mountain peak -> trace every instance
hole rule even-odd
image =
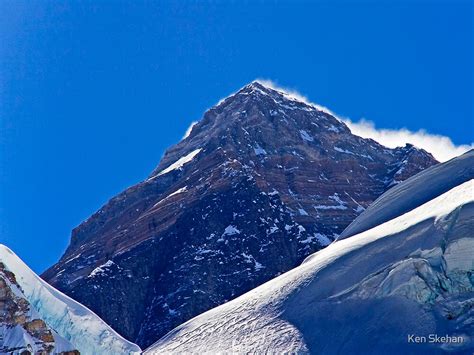
[[[119,332],[142,346],[146,346],[189,318],[237,296],[281,273],[288,271],[310,254],[328,245],[373,201],[390,186],[437,162],[430,159],[405,159],[404,152],[384,147],[374,141],[353,135],[345,124],[329,113],[287,91],[281,91],[269,82],[253,81],[206,112],[185,139],[168,149],[150,177],[113,198],[85,222],[74,230],[70,245],[63,258],[42,276],[52,284],[84,303],[114,325]],[[125,295],[131,300],[125,304],[120,301]],[[218,279],[207,277],[219,274]]]
[[[280,89],[278,89],[268,81],[261,81],[255,80],[247,84],[237,91],[236,95],[240,94],[247,95],[254,93],[259,94],[274,96],[279,96],[290,95]],[[230,95],[233,96],[235,95]]]
[[[280,103],[284,100],[288,100],[294,103],[293,104],[297,103],[302,104],[313,109],[315,108],[321,110],[319,106],[309,102],[309,100],[300,94],[294,91],[280,87],[268,80],[255,80],[240,88],[236,93],[221,101],[219,104],[225,101],[229,98],[242,95],[252,95],[257,97],[266,96],[270,97],[277,102]]]
[[[243,87],[248,87],[257,88],[261,89],[274,90],[272,86],[266,81],[253,80],[253,81]]]
[[[241,90],[246,88],[255,89],[266,90],[273,91],[277,91],[274,85],[272,85],[270,81],[257,80],[253,80],[253,81],[244,86]]]

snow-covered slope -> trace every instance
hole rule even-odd
[[[137,354],[141,351],[138,346],[126,340],[119,335],[95,314],[85,307],[53,288],[40,278],[6,246],[0,245],[0,260],[14,276],[24,295],[33,308],[35,313],[50,327],[76,347],[83,355],[92,354]],[[8,329],[4,332],[3,337],[14,337],[13,329]]]
[[[73,345],[58,334],[46,324],[32,307],[24,295],[22,290],[18,284],[14,275],[6,269],[4,264],[0,262],[0,354],[22,354],[27,351],[36,354],[45,354],[78,355],[77,349]]]
[[[343,239],[364,231],[398,216],[411,210],[453,188],[471,179],[474,175],[474,149],[443,164],[435,165],[408,179],[402,184],[397,185],[385,193],[375,201],[357,218],[342,232],[338,239]]]
[[[145,352],[149,354],[178,353],[188,352],[201,353],[335,353],[441,353],[446,352],[471,353],[474,348],[474,193],[474,179],[459,185],[403,215],[350,238],[338,241],[318,252],[304,264],[270,281],[234,300],[192,319],[167,334]],[[415,339],[421,339],[421,343],[414,343]]]
[[[235,298],[297,266],[309,255],[327,246],[367,207],[388,188],[437,163],[429,153],[410,145],[392,149],[352,134],[346,125],[328,112],[259,82],[252,82],[208,110],[184,139],[167,150],[157,166],[147,179],[129,188],[111,199],[72,232],[70,245],[60,260],[42,275],[48,283],[93,310],[122,335],[146,348],[174,328],[197,315]]]

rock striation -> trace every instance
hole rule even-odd
[[[228,301],[294,267],[309,255],[327,246],[372,202],[389,188],[437,162],[428,152],[409,145],[391,150],[372,140],[354,135],[344,123],[325,110],[258,82],[252,82],[207,111],[188,136],[167,151],[157,167],[147,179],[117,195],[73,231],[70,244],[62,258],[41,276],[49,283],[90,308],[127,338],[145,347],[176,326],[209,309]]]

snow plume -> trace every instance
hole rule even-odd
[[[337,118],[336,114],[326,107],[316,104],[312,102],[305,96],[296,90],[281,86],[277,84],[273,81],[268,79],[256,79],[254,81],[259,83],[266,87],[282,92],[289,98],[294,100],[301,101],[309,105],[314,107],[319,110],[329,114]]]
[[[371,138],[383,145],[392,148],[410,143],[433,154],[434,157],[441,162],[443,162],[460,155],[469,150],[474,148],[474,143],[463,145],[455,145],[449,137],[433,134],[421,129],[415,132],[409,130],[405,128],[397,129],[390,129],[376,128],[374,122],[362,119],[356,123],[347,118],[342,120],[350,129],[352,133],[365,138]]]
[[[186,139],[190,134],[193,128],[198,122],[199,121],[193,121],[187,129],[182,139]]]
[[[361,119],[356,122],[347,117],[338,115],[326,107],[314,103],[305,96],[296,90],[279,85],[273,81],[268,79],[257,78],[254,81],[266,87],[280,92],[287,98],[291,100],[301,101],[319,110],[331,115],[347,125],[353,134],[366,138],[370,138],[387,147],[392,148],[403,146],[408,143],[425,150],[432,154],[438,161],[443,162],[460,155],[471,149],[474,149],[474,142],[463,145],[455,145],[449,137],[430,133],[423,129],[414,132],[405,128],[393,129],[377,128],[373,122],[365,119]],[[218,104],[222,103],[226,99],[221,99]]]
[[[461,145],[455,145],[449,137],[441,135],[432,134],[423,129],[414,132],[405,128],[395,129],[389,129],[377,128],[373,122],[368,120],[362,119],[357,122],[352,121],[351,119],[339,116],[326,107],[313,103],[305,96],[293,89],[289,89],[278,85],[273,81],[265,79],[257,79],[256,81],[265,86],[285,93],[290,98],[304,102],[312,106],[337,118],[348,126],[353,134],[366,138],[370,138],[385,146],[392,148],[403,146],[408,142],[431,153],[438,161],[443,162],[460,155],[471,149],[474,149],[474,142],[469,144]]]

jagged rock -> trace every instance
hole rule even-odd
[[[426,170],[399,185],[395,194],[390,190],[371,206],[370,216],[378,216],[377,211],[387,218],[387,211],[397,211],[389,219],[368,228],[366,212],[355,220],[358,227],[365,226],[362,232],[336,241],[326,248],[308,257],[303,264],[230,302],[204,313],[177,327],[143,352],[147,355],[199,353],[261,354],[472,354],[474,349],[474,180],[474,150],[449,162]],[[457,173],[465,171],[464,178],[460,179]]]
[[[14,274],[6,269],[4,264],[0,261],[0,353],[31,354],[49,354],[78,355],[79,351],[75,350],[73,345],[60,336],[45,323],[31,307],[17,282]]]
[[[0,288],[0,322],[0,348],[19,353],[10,349],[25,349],[22,351],[44,354],[52,351],[56,354],[72,354],[76,353],[100,355],[119,354],[125,354],[134,355],[141,354],[141,348],[123,338],[93,312],[49,285],[37,275],[17,256],[7,247],[0,243],[0,255],[2,288]]]
[[[238,296],[299,264],[305,257],[329,244],[373,201],[391,186],[438,162],[428,153],[411,145],[390,150],[372,140],[353,135],[345,124],[327,112],[254,81],[206,112],[202,120],[194,126],[187,137],[169,149],[149,178],[114,197],[97,212],[73,231],[70,245],[59,262],[44,273],[44,279],[93,310],[127,338],[147,346],[171,329],[198,314]]]

